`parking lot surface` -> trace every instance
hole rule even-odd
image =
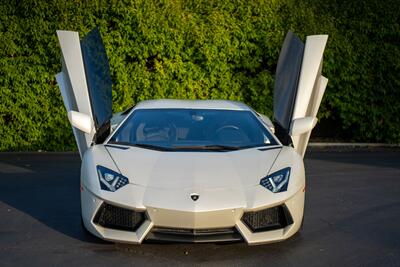
[[[80,159],[77,153],[0,153],[0,266],[166,266],[179,265],[238,266],[400,266],[400,150],[348,151],[313,151],[307,152],[305,162],[306,166],[307,186],[305,219],[302,231],[289,240],[279,243],[255,246],[248,246],[244,243],[222,244],[155,244],[127,245],[104,242],[86,233],[82,228],[80,218],[79,181]]]

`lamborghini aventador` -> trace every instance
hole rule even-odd
[[[275,79],[273,121],[240,102],[221,100],[155,100],[143,101],[121,113],[112,114],[111,82],[108,59],[99,31],[95,28],[81,41],[77,32],[57,31],[62,53],[62,71],[56,76],[81,157],[81,204],[83,225],[88,231],[103,239],[117,242],[140,243],[146,240],[182,242],[212,242],[245,240],[249,245],[284,240],[295,234],[302,225],[306,184],[303,159],[311,132],[317,121],[316,117],[328,80],[321,75],[323,53],[327,39],[326,35],[307,36],[305,44],[291,32],[287,34],[278,61]]]

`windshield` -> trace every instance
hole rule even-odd
[[[133,112],[110,139],[109,143],[115,143],[142,147],[144,148],[164,150],[234,150],[253,147],[272,145],[276,145],[277,143],[270,133],[255,116],[251,111],[232,110],[192,109],[140,109]]]

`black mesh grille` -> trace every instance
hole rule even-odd
[[[99,209],[93,221],[94,223],[102,226],[107,228],[130,231],[136,231],[139,226],[144,222],[145,216],[144,212],[139,212],[115,206],[105,203],[104,202]]]
[[[254,232],[266,231],[271,230],[280,229],[285,227],[293,223],[293,220],[286,206],[282,205],[283,206],[278,206],[254,212],[245,212],[242,217],[242,221]]]

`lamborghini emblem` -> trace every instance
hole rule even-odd
[[[192,193],[190,196],[193,201],[197,201],[199,198],[199,194],[195,193]]]

